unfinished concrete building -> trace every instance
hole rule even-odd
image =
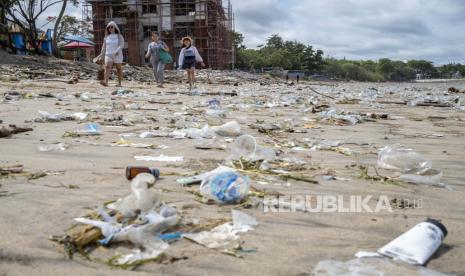
[[[87,0],[84,10],[89,14],[85,17],[93,22],[94,40],[96,44],[96,53],[99,54],[105,34],[105,28],[108,22],[112,20],[118,24],[125,39],[124,61],[132,65],[141,65],[145,63],[144,56],[150,41],[150,31],[157,31],[170,48],[170,52],[176,63],[181,47],[181,39],[185,36],[191,36],[194,40],[194,44],[198,49],[208,67],[215,69],[228,69],[232,67],[234,58],[232,40],[233,42],[233,19],[230,1],[225,2],[220,0],[102,0]]]

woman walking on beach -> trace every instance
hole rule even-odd
[[[97,60],[101,62],[104,61],[105,65],[104,79],[100,83],[104,86],[108,86],[108,81],[113,65],[115,65],[117,70],[118,80],[117,88],[121,86],[123,75],[122,67],[123,57],[124,39],[116,23],[112,21],[108,23],[106,29],[106,33],[100,54],[95,60]]]
[[[147,53],[145,57],[146,59],[151,58],[151,62],[153,69],[155,79],[158,84],[158,87],[163,88],[164,78],[164,70],[165,64],[160,58],[160,51],[169,52],[169,48],[166,43],[160,40],[157,32],[152,32],[151,35],[152,42],[148,46]]]
[[[201,64],[202,67],[205,67],[203,60],[198,51],[196,47],[192,45],[192,39],[189,37],[184,37],[182,40],[183,47],[180,53],[179,57],[178,66],[182,69],[186,70],[187,72],[189,83],[189,89],[192,89],[193,84],[195,80],[195,67],[197,62]]]

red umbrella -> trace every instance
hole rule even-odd
[[[69,43],[64,46],[63,47],[63,48],[68,49],[76,49],[80,48],[83,49],[88,48],[92,48],[95,46],[93,45],[82,42],[74,41]]]

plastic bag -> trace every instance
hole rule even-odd
[[[407,148],[402,145],[393,145],[391,146],[387,146],[382,149],[381,150],[378,155],[378,167],[383,169],[396,170],[401,172],[408,173],[420,174],[432,168],[432,162],[424,157],[424,156],[416,152],[409,148]]]
[[[358,276],[362,275],[367,276],[396,275],[417,275],[440,276],[445,276],[446,274],[430,269],[425,268],[423,267],[413,266],[397,262],[391,261],[385,258],[360,258],[351,260],[345,262],[333,260],[324,260],[319,262],[314,269],[311,275],[318,276]]]
[[[252,217],[242,212],[235,210],[231,210],[231,213],[233,221],[232,223],[226,223],[218,226],[209,231],[203,231],[198,233],[186,234],[183,236],[186,238],[192,240],[209,248],[214,248],[223,247],[233,241],[238,239],[239,237],[236,233],[246,232],[253,229],[253,227],[258,225],[257,221]]]

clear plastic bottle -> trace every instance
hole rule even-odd
[[[239,202],[247,196],[249,189],[249,178],[238,173],[232,170],[226,170],[213,174],[205,179],[202,183],[200,188],[201,192],[204,196],[208,198],[213,199],[219,203],[235,203]]]

